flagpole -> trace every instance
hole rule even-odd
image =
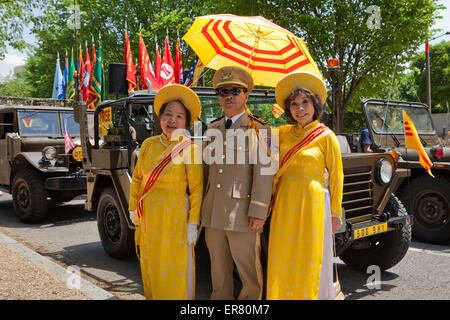
[[[74,0],[74,24],[75,44],[75,65],[78,66],[80,62],[78,60],[78,43],[77,30],[78,24],[77,26],[76,7],[76,0]],[[78,101],[82,100],[79,96],[80,92],[79,87],[79,76],[77,71],[74,76],[75,86],[75,100]]]
[[[407,148],[406,134],[406,130],[404,116],[405,112],[403,108],[402,110],[402,117],[404,133],[405,149],[405,156],[407,167],[409,167],[408,163]]]

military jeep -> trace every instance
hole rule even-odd
[[[85,206],[87,210],[96,211],[98,228],[102,244],[106,252],[114,258],[125,258],[134,252],[134,227],[128,214],[129,189],[132,173],[139,151],[141,143],[148,137],[161,133],[158,120],[153,110],[154,94],[136,94],[117,100],[103,102],[96,108],[94,116],[94,136],[89,137],[85,127],[84,107],[75,107],[76,121],[80,122],[83,153],[83,165],[87,179],[87,200]],[[401,202],[392,194],[407,175],[407,170],[397,168],[396,158],[388,153],[365,154],[361,153],[351,153],[346,136],[338,136],[343,152],[342,156],[345,176],[343,204],[346,222],[336,235],[337,254],[351,267],[365,271],[369,265],[379,265],[382,270],[386,270],[400,261],[408,250],[411,236],[411,220]],[[285,123],[282,119],[272,117],[272,106],[275,102],[273,91],[256,89],[251,92],[248,104],[249,109],[254,113],[268,119],[271,126],[275,127]],[[203,129],[211,121],[221,116],[223,112],[212,88],[199,87],[193,88],[202,100],[202,115]],[[192,139],[198,138],[198,128],[194,128]],[[267,243],[267,227],[263,243]],[[263,245],[263,256],[267,247]]]
[[[85,178],[82,173],[82,165],[79,149],[75,148],[71,149],[69,153],[65,154],[65,144],[64,133],[66,128],[75,142],[79,137],[79,125],[73,121],[73,109],[59,105],[61,101],[49,99],[33,99],[0,97],[0,190],[12,194],[14,211],[21,222],[28,223],[36,223],[40,221],[46,216],[48,204],[47,197],[57,203],[69,201],[79,195],[86,193],[86,185]]]
[[[398,164],[399,168],[410,170],[410,177],[402,182],[395,193],[400,199],[409,213],[414,216],[413,236],[422,241],[436,243],[447,243],[450,239],[450,148],[443,146],[435,130],[429,109],[425,104],[416,102],[392,101],[373,99],[362,100],[362,107],[375,152],[388,152],[395,151],[400,157]],[[403,119],[402,114],[403,109],[408,114],[418,132],[419,138],[433,165],[430,172],[436,177],[432,178],[420,164],[418,152],[412,149],[406,149]]]

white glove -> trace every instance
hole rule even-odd
[[[187,230],[187,239],[188,245],[195,245],[195,244],[197,240],[198,231],[197,228],[197,224],[193,223],[188,223]]]
[[[134,211],[129,211],[129,213],[131,220],[134,224],[135,226],[139,226],[140,225],[140,221],[137,214],[137,210],[132,210]]]

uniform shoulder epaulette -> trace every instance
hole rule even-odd
[[[265,125],[268,124],[268,121],[253,114],[249,114],[249,117]]]
[[[210,124],[211,124],[220,120],[224,118],[224,116],[220,117],[210,122]]]

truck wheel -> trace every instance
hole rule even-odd
[[[48,203],[47,205],[46,193],[43,179],[35,172],[29,169],[23,169],[25,170],[18,171],[14,178],[12,186],[12,190],[13,206],[15,213],[20,221],[24,223],[37,223],[46,217]]]
[[[380,270],[384,271],[399,263],[408,251],[411,240],[411,226],[409,225],[398,230],[390,231],[379,235],[357,240],[339,256],[350,268],[361,271],[366,272],[368,266],[374,265],[379,266]],[[407,211],[397,197],[396,198],[392,193],[384,211],[389,213],[391,217],[407,216]]]
[[[113,188],[108,188],[103,191],[100,197],[97,208],[97,225],[102,244],[106,252],[112,257],[118,259],[123,259],[129,257],[134,251],[134,234],[133,230],[129,229],[126,221],[120,211],[120,205],[114,190]]]
[[[409,213],[414,216],[413,231],[414,238],[422,241],[440,244],[447,243],[450,239],[450,177],[446,176],[437,176],[434,178],[427,175],[422,175],[414,178],[407,182],[400,194],[400,198]]]

